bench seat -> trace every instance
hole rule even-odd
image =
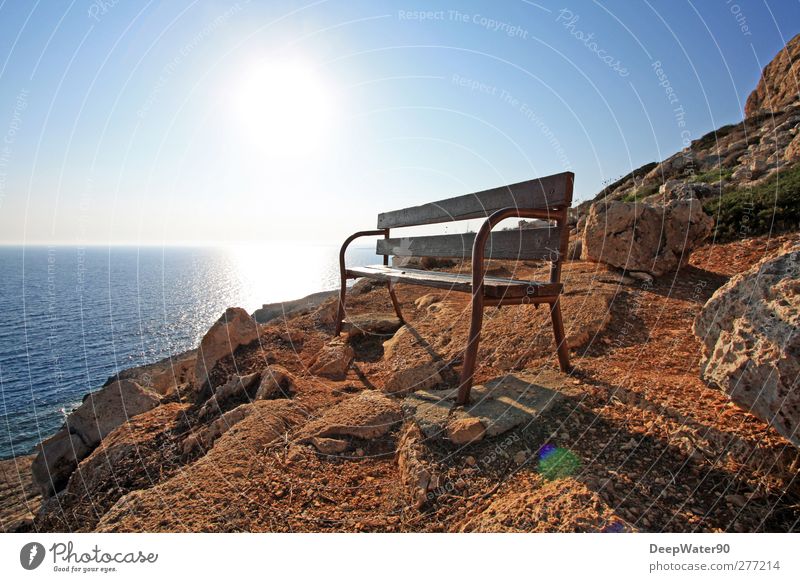
[[[445,289],[460,292],[472,293],[472,273],[453,273],[393,267],[381,265],[371,266],[347,268],[346,273],[349,278],[364,277],[386,282],[413,284]],[[492,298],[555,297],[560,293],[562,287],[561,283],[542,282],[484,276],[484,296]]]

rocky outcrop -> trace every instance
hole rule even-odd
[[[796,446],[800,446],[800,250],[796,249],[764,262],[735,277],[715,292],[694,322],[694,332],[703,344],[702,378],[725,391],[733,401],[767,422]]]
[[[228,308],[222,316],[209,330],[203,338],[198,349],[195,375],[198,388],[202,388],[208,379],[210,374],[221,359],[234,353],[238,347],[252,343],[258,339],[258,328],[254,319],[242,308]]]
[[[39,445],[37,456],[32,465],[32,470],[35,481],[45,495],[51,495],[65,485],[67,480],[79,462],[95,449],[104,437],[133,417],[157,407],[161,400],[157,393],[130,380],[119,380],[85,397],[83,403],[67,417],[65,425],[59,432]]]
[[[764,111],[772,111],[779,110],[800,101],[798,81],[800,77],[800,33],[787,43],[764,69],[760,80],[757,86],[747,99],[745,107],[745,115],[749,117]]]
[[[353,437],[366,440],[378,438],[386,434],[396,426],[402,419],[400,406],[398,402],[376,391],[365,391],[342,402],[325,411],[320,418],[310,422],[301,430],[297,441],[315,443],[314,439],[327,438],[341,439],[345,437]]]
[[[170,356],[152,364],[126,369],[110,379],[107,384],[111,383],[116,380],[132,380],[144,387],[152,389],[162,395],[169,395],[179,386],[193,383],[195,379],[195,371],[197,355],[197,350],[193,349],[174,356]]]
[[[705,214],[700,203],[695,199],[672,201],[661,207],[647,204],[602,201],[592,205],[588,215],[582,241],[582,259],[605,263],[626,270],[648,272],[656,277],[675,270],[688,262],[693,249],[700,245],[712,231],[714,220]]]
[[[300,299],[275,303],[265,304],[253,313],[253,317],[257,323],[266,323],[280,317],[293,316],[309,312],[318,307],[327,300],[337,295],[337,291],[323,291],[308,295]]]

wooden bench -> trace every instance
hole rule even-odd
[[[340,334],[345,314],[346,280],[364,277],[386,282],[395,313],[402,321],[403,317],[393,286],[399,282],[471,293],[471,320],[456,404],[468,404],[475,369],[484,307],[517,304],[549,304],[560,367],[565,372],[571,369],[559,301],[563,286],[560,281],[562,261],[567,252],[568,240],[567,214],[572,200],[574,173],[563,173],[413,207],[379,214],[376,230],[356,232],[345,240],[340,251],[341,286],[335,330],[336,335]],[[485,276],[485,258],[521,260],[548,260],[551,264],[549,281],[531,281]],[[471,274],[448,273],[389,266],[389,256],[456,258],[471,258]],[[395,238],[390,238],[390,229],[473,219],[487,217],[477,233],[449,234]],[[345,253],[350,243],[359,236],[384,236],[378,240],[376,254],[383,255],[383,264],[364,267],[345,267]],[[498,223],[510,217],[537,219],[549,222],[547,227],[529,229],[518,229],[490,232]]]

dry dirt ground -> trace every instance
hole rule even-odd
[[[385,346],[392,335],[361,335],[350,340],[356,359],[343,380],[313,376],[308,368],[331,337],[330,300],[315,311],[262,325],[260,342],[241,349],[215,372],[220,382],[230,373],[248,373],[278,363],[294,375],[294,388],[282,397],[248,404],[248,414],[204,451],[185,451],[186,438],[213,420],[202,416],[188,394],[137,418],[129,427],[121,427],[84,461],[63,495],[49,501],[35,519],[24,521],[24,510],[3,509],[3,527],[18,519],[16,529],[40,531],[650,531],[797,531],[800,516],[799,453],[764,423],[731,404],[723,393],[708,387],[697,377],[701,346],[690,331],[694,317],[710,295],[732,275],[775,253],[794,234],[771,239],[761,238],[700,248],[682,270],[649,283],[627,278],[602,265],[578,261],[565,264],[563,308],[575,372],[562,378],[562,398],[537,420],[499,436],[459,448],[444,438],[420,439],[412,453],[434,476],[424,500],[415,495],[408,471],[408,421],[402,422],[402,395],[388,395],[385,429],[369,435],[351,431],[337,438],[348,446],[343,452],[323,454],[308,443],[308,427],[329,426],[349,409],[358,418],[369,418],[371,401],[398,372],[427,364],[441,376],[440,387],[455,386],[469,317],[468,296],[402,285],[397,290],[408,326]],[[549,317],[546,307],[517,306],[486,309],[477,379],[479,383],[511,374],[530,379],[557,369]],[[386,288],[361,282],[348,299],[349,314],[392,312]],[[544,264],[491,264],[491,273],[530,278],[546,275]],[[3,482],[18,483],[20,478],[4,465]],[[5,509],[11,496],[24,499],[6,486],[1,490]]]

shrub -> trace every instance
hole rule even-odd
[[[708,199],[704,204],[704,210],[716,220],[716,239],[720,241],[728,241],[772,232],[776,233],[798,229],[800,225],[800,163],[790,168],[780,170],[763,183],[751,188],[736,189],[723,192],[721,196]]]

